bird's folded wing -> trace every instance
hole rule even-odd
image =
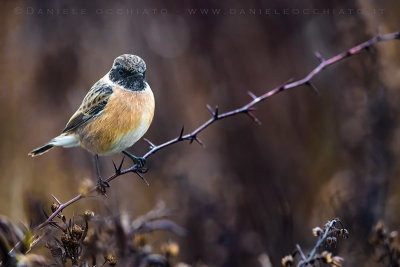
[[[77,128],[83,125],[92,119],[96,117],[101,114],[107,104],[109,99],[113,92],[112,87],[103,82],[99,81],[94,85],[85,97],[80,107],[70,119],[63,131],[63,133],[75,130]]]

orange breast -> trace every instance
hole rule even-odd
[[[119,152],[134,144],[148,129],[153,119],[155,103],[153,94],[149,86],[145,91],[140,92],[128,91],[114,86],[114,91],[103,111],[100,115],[78,130],[78,134],[80,138],[81,146],[95,154],[107,154]]]

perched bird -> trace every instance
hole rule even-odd
[[[28,154],[32,157],[40,155],[46,152],[55,146],[70,147],[80,146],[94,154],[97,170],[99,170],[98,165],[98,155],[104,155],[122,152],[126,155],[130,157],[139,168],[143,167],[145,163],[145,159],[131,154],[124,150],[135,143],[146,133],[153,119],[155,104],[153,93],[145,78],[146,66],[144,60],[137,56],[128,54],[124,54],[116,58],[110,71],[102,78],[92,86],[78,109],[71,117],[62,133],[44,145],[35,149]],[[103,188],[108,185],[103,182],[98,171],[98,179],[99,185]]]

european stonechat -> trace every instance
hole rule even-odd
[[[110,71],[102,78],[92,86],[78,109],[71,117],[62,133],[44,145],[34,150],[28,154],[33,157],[43,154],[55,146],[70,147],[80,146],[89,151],[95,155],[96,165],[98,171],[98,155],[104,155],[122,152],[131,158],[138,167],[143,167],[145,162],[143,158],[136,157],[124,150],[135,143],[146,133],[153,119],[155,104],[153,93],[145,78],[146,66],[144,60],[137,56],[128,54],[124,54],[116,58]],[[98,172],[99,183],[104,186],[104,182],[102,181]]]

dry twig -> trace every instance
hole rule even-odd
[[[313,261],[314,261],[317,250],[320,247],[326,242],[328,237],[331,233],[331,231],[335,226],[336,223],[340,223],[340,220],[336,218],[330,221],[326,224],[326,227],[323,235],[319,237],[319,239],[310,253],[306,259],[299,245],[297,245],[297,248],[299,252],[302,257],[302,261],[300,261],[299,265],[300,267],[304,267],[306,266]]]
[[[312,250],[307,257],[305,255],[299,244],[296,245],[296,249],[293,253],[282,258],[281,262],[283,267],[291,267],[296,266],[300,267],[313,266],[322,266],[319,264],[323,263],[328,264],[333,267],[342,266],[343,261],[344,261],[342,257],[332,255],[332,253],[325,250],[320,253],[317,253],[318,249],[324,245],[327,246],[332,246],[337,244],[339,238],[343,239],[347,239],[349,235],[348,230],[344,228],[340,220],[337,218],[328,222],[323,228],[317,227],[313,228],[313,233],[318,239],[315,245]],[[339,223],[340,227],[336,227]]]
[[[251,92],[248,92],[252,99],[250,102],[239,108],[220,114],[217,106],[214,110],[209,105],[208,108],[212,115],[210,119],[205,122],[192,132],[185,134],[183,126],[180,133],[177,137],[158,145],[156,145],[146,139],[145,140],[150,146],[149,151],[143,155],[143,158],[147,159],[156,152],[179,142],[188,141],[192,144],[193,140],[201,145],[203,144],[198,137],[199,134],[216,121],[240,114],[247,114],[255,123],[260,123],[253,113],[255,105],[266,99],[283,91],[303,85],[306,85],[313,89],[317,88],[311,83],[311,79],[324,69],[344,59],[359,53],[364,50],[367,50],[373,45],[379,42],[400,39],[400,32],[395,32],[389,34],[379,35],[350,49],[328,59],[324,59],[317,51],[316,56],[320,62],[318,66],[316,67],[303,78],[295,81],[289,80],[281,85],[259,96],[257,96]],[[42,223],[35,229],[40,229],[52,222],[55,217],[67,207],[79,200],[86,197],[88,195],[78,194],[75,197],[64,203],[59,202],[59,207]],[[122,175],[132,172],[137,174],[145,181],[142,175],[143,172],[138,171],[135,165],[132,166],[126,169],[122,169],[122,161],[118,168],[114,163],[115,173],[104,181],[109,182]],[[88,193],[89,194],[96,192],[96,187],[91,188]]]

